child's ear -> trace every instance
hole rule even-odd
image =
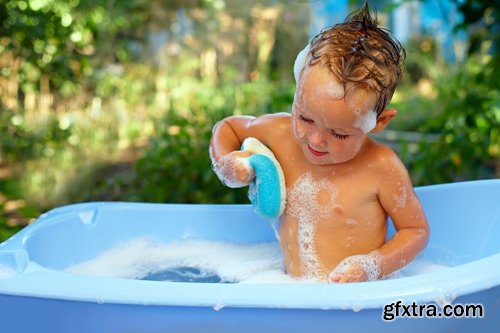
[[[381,112],[377,119],[377,122],[375,128],[370,132],[374,133],[377,133],[383,130],[389,123],[397,114],[397,110],[395,109],[385,109],[385,110]]]

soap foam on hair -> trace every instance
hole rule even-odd
[[[359,113],[356,114],[356,119],[354,125],[355,128],[359,128],[362,132],[363,134],[367,134],[368,133],[375,128],[377,119],[377,115],[375,111],[371,110],[363,114]]]
[[[310,49],[310,45],[308,43],[305,48],[299,52],[294,63],[293,70],[295,80],[298,84],[302,70],[304,68],[306,59]]]

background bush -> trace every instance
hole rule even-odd
[[[47,210],[60,205],[83,201],[110,200],[189,203],[247,203],[246,189],[234,190],[223,187],[211,169],[208,148],[212,128],[218,120],[233,114],[260,114],[290,110],[294,92],[291,63],[308,39],[307,2],[243,1],[225,7],[223,0],[183,1],[119,1],[111,8],[92,0],[53,1],[28,1],[0,0],[1,37],[0,42],[0,242]],[[382,140],[398,150],[416,185],[498,177],[500,144],[499,47],[498,13],[487,0],[460,1],[463,24],[457,28],[468,32],[467,52],[464,58],[455,63],[448,63],[442,59],[434,39],[427,35],[417,36],[408,43],[408,59],[405,79],[395,94],[392,105],[400,111]],[[158,58],[147,46],[148,31],[155,31],[157,25],[168,26],[167,41]]]

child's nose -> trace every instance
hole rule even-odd
[[[324,146],[325,145],[325,141],[321,132],[315,129],[314,129],[309,132],[309,142],[315,146],[320,147]]]

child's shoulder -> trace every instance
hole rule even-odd
[[[391,148],[372,139],[369,139],[369,151],[368,155],[369,163],[374,166],[380,171],[387,172],[392,172],[396,169],[406,169],[403,163],[396,152]]]
[[[254,119],[252,126],[259,129],[265,133],[263,133],[265,137],[270,136],[279,136],[285,133],[290,133],[291,117],[290,113],[274,113],[272,114],[266,114],[258,117]]]
[[[268,123],[275,125],[279,125],[281,124],[285,125],[289,125],[291,121],[291,113],[281,112],[281,113],[277,113],[267,114],[261,116],[257,118],[259,122],[260,121]]]

